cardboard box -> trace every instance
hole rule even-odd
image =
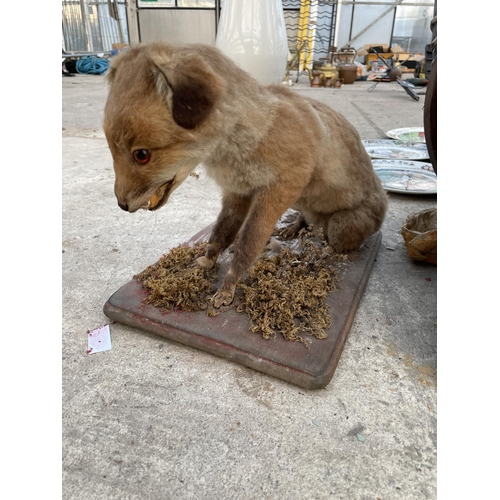
[[[420,61],[425,57],[418,53],[411,57],[411,53],[406,52],[402,51],[398,51],[399,46],[394,46],[396,47],[391,47],[391,51],[386,53],[375,54],[371,53],[367,54],[365,58],[365,63],[369,72],[371,69],[371,63],[374,61],[379,61],[382,66],[379,56],[384,59],[391,59],[392,57],[394,63],[401,63],[406,61],[406,68],[406,72],[412,72],[416,65],[416,61]],[[405,72],[405,70],[401,71]]]
[[[405,52],[399,45],[396,45],[391,47],[390,52],[392,52],[394,54],[401,54]]]
[[[404,53],[397,54],[395,57],[396,61],[401,62],[408,60],[409,61],[421,61],[426,57],[419,53],[413,55],[413,57],[411,53],[403,52]]]
[[[364,46],[364,48],[358,50],[357,54],[360,58],[361,57],[365,56],[370,53],[370,49],[372,49],[376,50],[380,53],[384,53],[389,52],[389,46],[386,44],[378,43],[374,43],[372,44],[368,44]]]
[[[411,55],[406,53],[399,45],[395,45],[389,48],[388,44],[369,44],[365,45],[363,49],[358,50],[357,55],[360,57],[365,57],[365,63],[368,70],[371,70],[371,61],[379,61],[379,56],[384,59],[390,59],[392,58],[395,62],[399,60],[404,60],[404,54],[407,57]],[[378,54],[373,52],[371,49],[379,47]],[[381,53],[380,48],[382,51]]]
[[[403,52],[395,55],[395,61],[401,64],[400,68],[403,73],[413,73],[417,66],[418,62],[423,60],[426,57],[419,53],[412,56],[412,54],[407,52]]]
[[[112,46],[111,55],[112,57],[124,51],[128,48],[128,44],[126,43],[113,43]]]
[[[365,63],[367,67],[367,70],[370,71],[371,69],[371,63],[374,61],[379,61],[381,67],[382,65],[382,61],[381,63],[379,57],[379,56],[384,59],[390,59],[394,57],[394,55],[391,51],[387,53],[373,54],[374,53],[367,54],[365,58]],[[388,64],[390,65],[390,61]]]

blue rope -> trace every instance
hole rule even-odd
[[[106,72],[109,66],[109,63],[107,59],[104,59],[93,56],[85,56],[77,61],[76,65],[76,69],[78,73],[85,74],[93,74],[100,75]]]

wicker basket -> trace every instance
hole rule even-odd
[[[432,208],[408,216],[401,230],[408,252],[409,257],[415,261],[425,261],[433,264],[437,264],[437,208]]]

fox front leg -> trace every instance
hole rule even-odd
[[[275,226],[280,217],[288,207],[292,205],[298,197],[300,192],[291,191],[281,192],[272,187],[257,192],[253,199],[247,216],[239,234],[238,240],[235,245],[233,258],[230,268],[225,277],[223,284],[212,299],[213,306],[218,308],[224,305],[229,305],[233,300],[237,283],[242,276],[251,266],[255,260],[262,251],[273,232]]]
[[[231,245],[236,237],[244,221],[249,209],[251,201],[250,197],[245,197],[229,193],[223,193],[222,208],[220,213],[210,236],[207,248],[205,255],[196,259],[196,264],[200,267],[210,269],[214,266],[219,254]]]

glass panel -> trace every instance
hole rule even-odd
[[[125,1],[117,2],[119,21],[110,16],[108,0],[88,0],[84,5],[78,0],[62,0],[62,25],[64,45],[64,49],[69,52],[106,52],[112,50],[112,43],[128,43],[128,37]],[[82,10],[82,5],[87,7]]]
[[[353,9],[353,5],[349,4],[345,4],[341,6],[340,15],[340,19],[338,23],[338,26],[336,38],[337,49],[339,50],[346,45],[349,39]]]
[[[365,44],[390,44],[390,37],[394,16],[394,9],[386,14],[374,24],[370,26],[377,18],[387,11],[390,6],[386,5],[360,5],[354,4],[354,19],[352,25],[351,39],[356,38],[351,46],[357,50],[364,47]],[[365,31],[368,26],[370,27]]]
[[[150,7],[162,7],[164,8],[175,7],[175,0],[138,0],[138,6],[139,8]]]
[[[215,8],[215,0],[178,0],[177,2],[177,6],[181,8]]]
[[[182,8],[183,9],[145,9],[140,12],[139,19],[139,26],[141,33],[141,42],[164,41],[174,43],[203,43],[211,45],[215,44],[215,10],[211,9],[198,9],[194,10]]]
[[[215,8],[215,0],[176,0],[156,0],[138,0],[138,5],[140,8],[149,7],[174,8]]]
[[[401,6],[397,8],[396,17],[393,34],[393,45],[400,45],[402,49],[408,52],[425,54],[425,46],[432,41],[432,33],[430,29],[430,24],[435,9],[431,6]]]

